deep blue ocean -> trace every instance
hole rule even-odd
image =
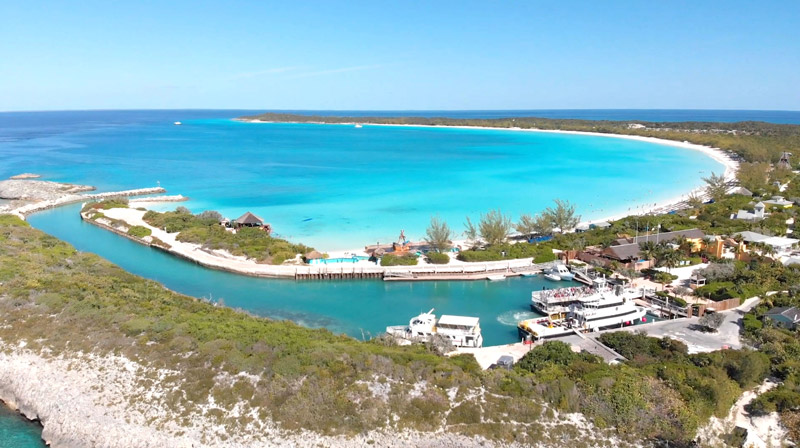
[[[441,215],[459,233],[464,219],[498,207],[514,216],[537,212],[557,198],[572,200],[585,218],[618,213],[680,194],[701,183],[701,178],[722,166],[699,152],[623,139],[495,130],[298,124],[254,124],[234,122],[231,118],[259,111],[171,111],[0,112],[0,178],[29,171],[43,175],[43,179],[96,185],[102,191],[162,185],[171,193],[192,197],[185,205],[194,210],[216,209],[234,218],[248,209],[266,218],[280,234],[325,250],[352,248],[395,239],[402,228],[414,240],[421,238],[431,215]],[[528,306],[531,290],[543,287],[544,281],[536,278],[514,279],[503,282],[436,282],[411,284],[368,281],[300,282],[250,278],[209,270],[122,239],[80,221],[76,205],[34,215],[29,220],[34,226],[73,244],[81,250],[95,252],[134,273],[159,281],[174,290],[199,297],[206,297],[265,316],[290,319],[312,327],[322,326],[357,337],[377,334],[388,325],[401,324],[422,311],[480,316],[486,345],[514,342],[516,321],[531,315]],[[317,114],[476,117],[531,116],[596,119],[666,121],[729,121],[756,120],[800,124],[800,112],[724,111],[449,111],[417,112],[291,111]],[[0,414],[0,424],[23,437],[32,427],[14,414]],[[0,446],[41,446],[38,441],[8,444]]]
[[[535,117],[557,119],[573,119],[618,121],[633,120],[656,122],[678,122],[695,121],[720,122],[760,121],[781,124],[800,124],[800,111],[759,111],[737,110],[686,110],[664,109],[542,109],[538,110],[511,110],[435,111],[324,111],[289,110],[274,112],[315,115],[393,117],[404,116],[460,118],[484,118]]]

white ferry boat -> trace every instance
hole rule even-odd
[[[483,341],[478,317],[443,315],[437,320],[432,308],[429,312],[421,314],[411,319],[408,326],[388,326],[385,332],[411,342],[424,342],[429,340],[433,335],[438,334],[450,339],[455,347],[482,347]]]
[[[593,331],[608,328],[632,325],[644,318],[647,311],[642,307],[636,306],[634,299],[642,296],[644,290],[625,288],[619,285],[612,287],[608,286],[604,279],[596,279],[593,288],[566,288],[559,290],[535,292],[532,306],[547,316],[520,321],[518,325],[518,332],[521,339],[543,339],[567,335],[577,331]]]

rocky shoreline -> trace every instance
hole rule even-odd
[[[43,426],[42,439],[53,448],[75,448],[104,447],[108,448],[193,447],[228,448],[286,447],[309,448],[323,446],[335,448],[378,447],[464,447],[523,446],[516,443],[493,442],[481,437],[471,437],[448,432],[423,433],[414,431],[370,431],[352,437],[340,436],[325,436],[307,431],[288,432],[280,429],[272,422],[257,418],[243,431],[229,432],[216,416],[220,412],[230,415],[258,416],[258,410],[240,406],[230,410],[217,407],[212,402],[178,413],[165,399],[167,389],[178,387],[180,381],[174,379],[179,372],[148,367],[121,356],[71,353],[54,356],[40,354],[26,348],[24,343],[13,345],[0,341],[0,399],[32,420],[39,420]],[[556,415],[551,422],[537,422],[554,431],[565,428],[577,429],[581,441],[592,440],[584,446],[632,446],[613,437],[589,437],[603,433],[578,414]],[[541,447],[554,446],[553,440],[542,441]]]

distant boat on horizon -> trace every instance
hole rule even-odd
[[[175,125],[181,125],[183,124],[179,121],[175,121],[174,124]]]
[[[355,128],[361,128],[363,127],[362,124],[355,124]]]

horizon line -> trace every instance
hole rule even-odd
[[[28,113],[51,112],[101,112],[124,111],[260,111],[264,113],[277,112],[515,112],[538,111],[719,111],[742,112],[786,112],[799,113],[800,109],[795,110],[785,109],[745,109],[723,108],[719,109],[695,108],[562,108],[504,109],[304,109],[300,108],[294,109],[277,109],[223,108],[181,108],[113,108],[61,109],[13,110],[0,110],[0,113]]]

